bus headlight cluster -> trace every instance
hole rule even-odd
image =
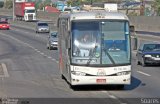
[[[117,76],[120,76],[130,74],[130,72],[126,72],[125,70],[125,72],[121,72],[117,73]]]
[[[77,76],[85,76],[87,74],[83,72],[74,71],[71,73]]]

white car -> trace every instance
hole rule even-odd
[[[48,23],[42,22],[37,22],[36,27],[36,33],[41,33],[39,32],[43,33],[41,32],[48,33],[50,32],[50,29]]]

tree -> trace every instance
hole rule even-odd
[[[78,6],[82,4],[82,0],[68,0],[67,3],[68,6]]]
[[[160,16],[160,0],[155,0],[153,4],[153,7],[158,16]]]
[[[36,4],[36,9],[40,9],[41,10],[46,6],[50,6],[52,2],[50,1],[52,0],[44,0],[46,1],[38,2]]]
[[[4,5],[4,2],[0,1],[0,7],[1,9]]]
[[[106,2],[111,3],[119,3],[123,0],[67,0],[67,4],[72,6],[76,6],[84,4],[91,4],[92,5],[94,3],[100,2],[98,3],[102,2],[104,2],[108,3]]]
[[[11,9],[13,6],[12,0],[5,0],[4,7],[4,8],[9,9]]]

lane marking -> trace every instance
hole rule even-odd
[[[41,52],[40,54],[43,55],[45,54]]]
[[[2,63],[1,66],[2,64],[2,69],[4,73],[4,77],[9,77],[9,75],[7,69],[6,64]]]
[[[32,37],[37,37],[42,40],[47,39],[47,37],[40,36],[39,34],[35,34],[35,35],[32,35]],[[22,32],[27,34],[32,33],[33,34],[33,32],[29,32],[25,30],[23,31],[19,29],[13,29],[18,32]]]
[[[148,76],[152,76],[148,74],[141,71],[137,71],[138,73]]]
[[[118,98],[107,91],[100,91],[103,93],[108,94],[109,97],[113,99],[118,99]]]
[[[43,56],[48,57],[45,53]]]
[[[51,60],[56,62],[57,63],[59,62],[55,59],[54,59],[51,57],[45,54],[34,47],[29,44],[22,41],[12,36],[2,33],[0,33],[2,35],[8,37],[17,41],[18,42],[22,43],[27,46],[31,48],[37,52],[41,55],[47,57],[45,58],[51,59]],[[4,67],[5,67],[5,66],[4,65]],[[6,75],[7,75],[7,74],[6,73]]]
[[[109,95],[110,98],[115,99],[119,99],[113,95]]]
[[[110,93],[111,92],[105,91],[101,91],[101,92],[106,94],[110,97],[109,98],[116,100],[119,104],[128,104],[123,102],[120,100],[121,99],[117,97]]]
[[[48,56],[49,59],[53,58],[49,56]]]
[[[50,59],[54,61],[56,60],[54,59]]]
[[[34,48],[35,51],[38,51],[38,49]]]

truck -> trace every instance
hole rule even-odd
[[[33,2],[16,2],[15,5],[15,15],[17,20],[31,21],[35,21],[36,20],[36,16],[35,3]]]

